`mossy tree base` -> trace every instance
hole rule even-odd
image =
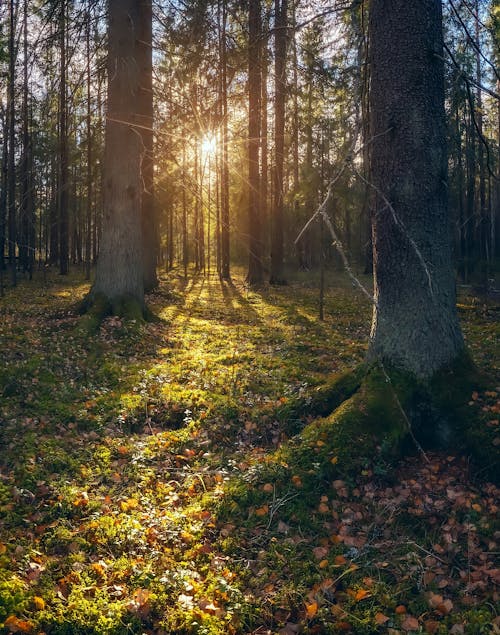
[[[360,366],[317,390],[306,406],[297,404],[290,407],[289,414],[307,414],[309,421],[299,434],[294,436],[261,465],[253,476],[260,484],[272,482],[278,492],[286,492],[291,483],[298,483],[305,499],[310,498],[312,504],[337,478],[352,481],[362,473],[371,470],[387,470],[406,454],[422,453],[422,460],[426,460],[426,450],[439,449],[462,454],[471,458],[475,471],[483,477],[498,481],[498,466],[500,462],[500,449],[494,442],[494,430],[487,426],[480,409],[469,404],[474,391],[487,389],[487,379],[479,373],[465,352],[453,365],[437,374],[429,381],[423,382],[406,373],[377,364],[370,366]],[[259,487],[248,488],[248,483],[236,483],[230,498],[234,495],[243,506],[254,498]]]
[[[130,324],[140,324],[146,321],[151,321],[154,317],[151,311],[131,295],[124,295],[109,299],[103,294],[97,293],[88,295],[79,306],[79,312],[82,316],[80,323],[80,328],[87,332],[92,333],[98,330],[103,320],[107,317],[113,315],[120,317],[126,322]]]

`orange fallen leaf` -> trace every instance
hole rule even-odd
[[[39,610],[43,610],[45,607],[45,602],[43,598],[38,596],[34,596],[33,601],[36,609]]]
[[[313,602],[305,604],[306,608],[306,616],[309,620],[310,619],[314,618],[318,611],[318,604],[315,600]]]
[[[380,612],[376,612],[374,619],[376,624],[380,626],[381,625],[385,624],[389,619],[389,617]]]
[[[256,515],[261,517],[267,515],[267,514],[269,510],[269,506],[267,505],[263,505],[255,510],[255,513]]]
[[[338,565],[342,565],[346,564],[347,561],[345,557],[341,555],[337,555],[334,560],[335,564]]]
[[[322,559],[319,564],[319,568],[321,568],[322,569],[327,567],[329,563],[330,562],[326,559]]]
[[[407,611],[406,606],[402,605],[398,605],[395,609],[395,613],[401,615],[401,614],[405,614]]]
[[[371,595],[370,591],[369,591],[365,589],[360,589],[358,590],[357,590],[354,596],[355,601],[360,601]]]
[[[26,620],[20,620],[17,616],[11,615],[5,620],[4,625],[8,628],[10,632],[15,633],[21,632],[24,633],[28,633],[32,631],[33,627],[32,623]]]

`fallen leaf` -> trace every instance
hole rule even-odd
[[[402,621],[401,627],[406,631],[415,631],[419,630],[419,623],[417,619],[415,617],[411,616],[407,616],[403,622]]]
[[[318,604],[315,600],[310,603],[306,603],[305,605],[306,609],[306,616],[309,620],[310,619],[314,618],[318,611]]]
[[[388,620],[389,622],[389,617],[378,611],[375,615],[374,620],[375,618],[375,622],[378,626],[385,624]]]
[[[355,601],[360,601],[371,595],[370,591],[369,591],[365,589],[358,589],[356,592],[354,597]]]
[[[45,602],[43,598],[38,596],[34,596],[33,601],[35,606],[37,610],[43,610],[45,607]]]

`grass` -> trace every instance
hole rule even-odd
[[[78,635],[270,633],[462,633],[477,635],[499,632],[500,624],[494,607],[498,602],[498,489],[469,470],[465,457],[430,453],[428,463],[412,456],[394,468],[381,458],[366,462],[355,477],[335,476],[335,456],[329,457],[326,471],[322,436],[314,434],[303,466],[287,463],[286,444],[310,422],[309,412],[329,375],[355,368],[364,357],[371,309],[343,275],[333,274],[326,300],[325,322],[318,321],[318,290],[304,277],[285,287],[248,291],[239,276],[224,286],[214,277],[185,280],[173,272],[147,300],[160,320],[144,324],[124,323],[116,317],[107,317],[95,335],[87,334],[74,308],[89,288],[76,273],[68,278],[48,275],[43,284],[23,282],[0,300],[0,336],[3,356],[0,381],[0,633],[17,632]],[[498,307],[464,295],[459,305],[463,328],[477,364],[498,381]],[[493,389],[471,396],[471,408],[484,413],[485,424],[498,431],[499,394]]]

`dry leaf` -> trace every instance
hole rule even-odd
[[[309,620],[315,617],[318,611],[318,604],[315,600],[310,603],[306,603],[305,605],[306,609],[306,616]]]
[[[43,598],[38,596],[34,596],[33,601],[35,606],[37,610],[43,610],[45,607],[45,602]]]
[[[401,625],[402,628],[407,631],[418,631],[419,629],[419,623],[417,619],[415,617],[411,616],[407,616]]]
[[[377,612],[375,616],[375,623],[380,626],[381,625],[385,624],[389,619],[389,617],[380,612]]]

